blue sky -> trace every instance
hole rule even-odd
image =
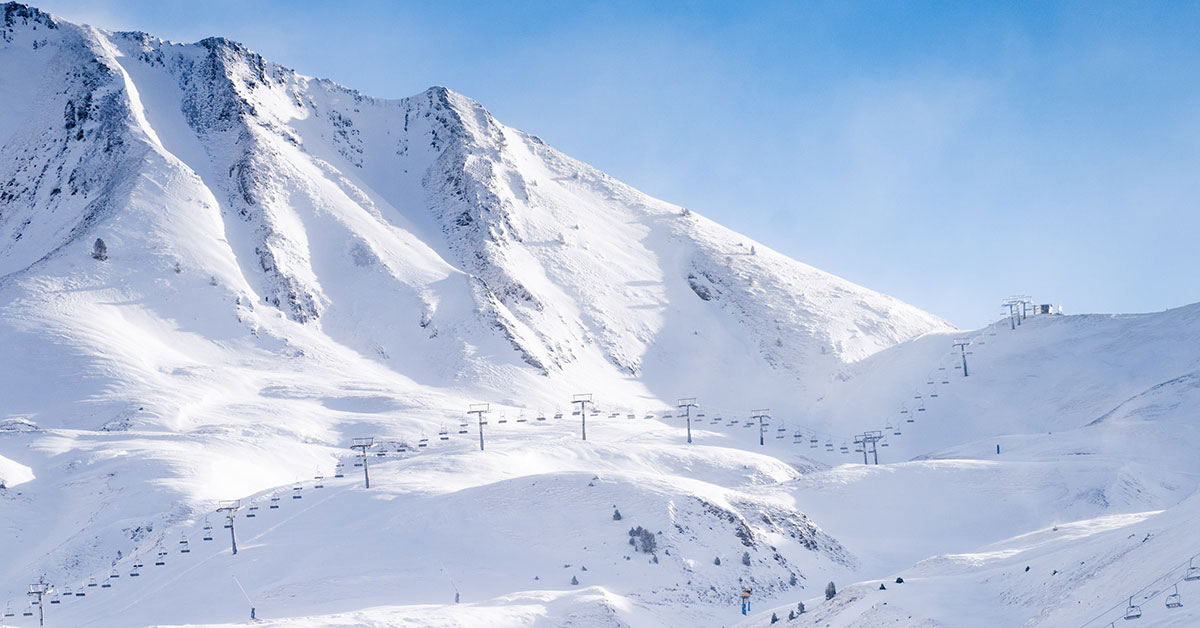
[[[967,328],[999,318],[999,300],[1016,292],[1063,305],[1069,313],[1151,311],[1200,301],[1200,44],[1200,4],[1181,3],[761,2],[613,3],[292,2],[47,0],[38,6],[64,17],[112,29],[141,30],[182,42],[222,34],[307,75],[326,77],[378,97],[403,97],[440,84],[477,99],[504,123],[535,133],[562,150],[660,198],[684,205],[800,260],[924,308]]]

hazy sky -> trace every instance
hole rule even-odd
[[[403,97],[440,84],[475,98],[504,123],[527,131],[652,195],[686,206],[804,262],[912,303],[968,328],[999,317],[999,300],[1015,292],[1063,305],[1068,313],[1154,311],[1200,300],[1200,3],[782,2],[778,3],[386,2],[48,0],[35,5],[69,19],[111,29],[141,30],[182,42],[219,34],[242,42],[273,61],[382,97]]]

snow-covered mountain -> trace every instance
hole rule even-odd
[[[959,332],[931,314],[794,261],[679,206],[651,198],[495,119],[478,103],[441,87],[402,100],[379,100],[271,63],[239,44],[218,38],[187,45],[77,25],[25,5],[0,4],[0,577],[0,606],[11,596],[13,612],[0,625],[27,626],[24,591],[39,576],[54,584],[47,626],[226,625],[247,618],[249,604],[278,626],[720,626],[739,621],[736,594],[750,585],[759,610],[806,600],[815,625],[874,626],[882,616],[900,626],[1067,626],[1095,607],[1138,555],[1146,580],[1170,555],[1200,552],[1177,530],[1174,548],[1127,553],[1116,539],[1131,527],[1183,530],[1199,470],[1184,445],[1195,425],[1200,307],[1137,317],[1037,317],[1020,328]],[[909,582],[891,601],[857,584],[830,604],[817,604],[826,581],[870,583],[902,573]],[[880,467],[856,465],[852,436],[875,428],[887,433]],[[957,334],[974,337],[971,378],[957,377],[950,342]],[[368,491],[347,447],[373,435]],[[471,403],[490,403],[484,452],[465,412]],[[215,507],[238,498],[236,557]],[[675,401],[698,396],[689,447]],[[1024,560],[1057,573],[1021,581],[1011,567]],[[573,416],[575,393],[591,393],[595,405]],[[754,408],[771,408],[765,434],[749,416]],[[1105,572],[1094,571],[1087,556],[1102,553]]]

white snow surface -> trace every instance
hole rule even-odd
[[[1105,626],[1123,613],[1130,595],[1145,608],[1141,626],[1197,626],[1200,582],[1181,582],[1185,606],[1167,610],[1163,600],[1197,552],[1197,411],[1200,407],[1200,304],[1144,316],[1039,316],[965,333],[916,308],[796,262],[681,207],[653,199],[497,121],[480,104],[440,86],[403,100],[381,100],[281,67],[224,38],[185,44],[77,25],[13,2],[0,6],[0,497],[0,626],[36,626],[25,591],[39,577],[49,583],[47,626],[245,626],[252,604],[262,625],[282,626],[759,626],[775,611],[790,626]],[[886,434],[879,465],[864,466],[851,438],[869,429]],[[490,403],[484,452],[465,412],[471,403]],[[368,490],[348,446],[371,435]],[[238,555],[216,506],[235,498]],[[698,397],[689,444],[675,400]],[[736,599],[743,585],[753,588],[754,616],[742,617]],[[771,408],[762,446],[750,416],[755,408]],[[950,342],[971,337],[968,378]],[[572,415],[575,393],[594,395],[585,417]],[[654,536],[655,549],[631,544],[636,526]],[[828,603],[820,596],[830,579],[845,587]],[[801,600],[810,611],[790,623],[785,616]],[[92,257],[97,238],[106,244],[107,259]]]

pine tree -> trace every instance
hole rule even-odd
[[[97,238],[94,243],[92,254],[93,258],[100,261],[106,261],[108,258],[106,245],[102,239]]]
[[[715,558],[713,562],[714,565],[719,566],[721,565],[721,560],[718,555],[718,557]]]
[[[804,614],[806,611],[805,606],[803,602],[798,602],[797,607],[797,614]]]
[[[794,610],[790,610],[789,612],[788,619],[789,621],[793,621],[796,617],[796,614]]]
[[[572,576],[572,578],[570,584],[573,585],[577,585],[580,583],[579,582],[576,576]]]
[[[618,509],[614,509],[614,512],[612,517],[614,521],[619,521],[622,519],[622,515]]]
[[[770,621],[771,624],[776,624],[779,620],[777,614],[773,612]]]
[[[832,581],[827,584],[825,591],[825,595],[827,600],[833,598],[837,593],[835,584]]]
[[[741,560],[743,565],[747,566],[751,566],[751,558],[748,552],[744,552]]]

